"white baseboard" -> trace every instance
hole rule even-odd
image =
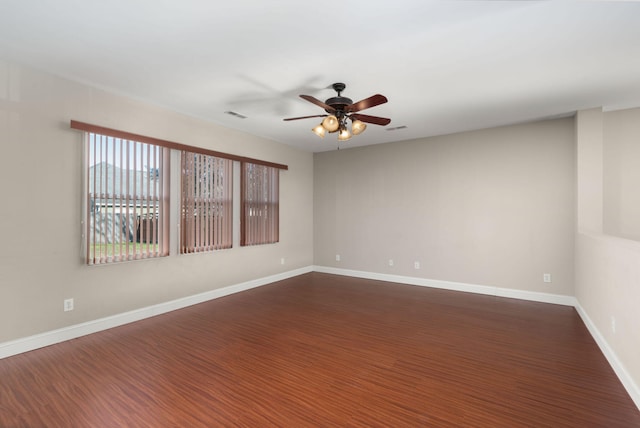
[[[15,355],[133,322],[261,286],[314,271],[318,272],[405,284],[518,299],[576,307],[575,308],[616,374],[636,405],[640,410],[640,389],[626,370],[604,338],[590,319],[575,297],[571,296],[542,293],[496,287],[377,273],[318,266],[310,266],[230,286],[116,315],[95,320],[7,342],[0,343],[0,359]]]
[[[568,306],[574,306],[577,302],[573,296],[544,293],[512,289],[507,289],[499,287],[454,282],[413,277],[368,272],[319,266],[314,266],[314,271],[339,275],[392,282],[411,285],[428,287],[502,297],[512,298],[547,303],[558,304]]]
[[[605,356],[611,366],[623,385],[640,411],[640,388],[634,381],[618,358],[613,350],[582,307],[578,300],[576,302],[575,308],[592,336]]]
[[[312,266],[307,267],[253,280],[179,299],[91,321],[11,341],[0,343],[0,359],[26,352],[101,331],[197,304],[293,277],[313,271]]]
[[[594,324],[574,296],[558,295],[479,285],[435,280],[359,271],[318,266],[314,266],[313,271],[347,276],[421,286],[504,297],[547,303],[557,304],[574,307],[582,319],[600,349],[636,405],[640,410],[640,389]]]

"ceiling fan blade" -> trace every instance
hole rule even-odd
[[[304,119],[319,117],[326,117],[327,115],[325,114],[323,115],[317,115],[305,116],[301,117],[287,118],[283,119],[284,121],[288,121]]]
[[[323,102],[311,96],[307,95],[300,95],[301,98],[312,103],[317,105],[329,112],[332,113],[336,111],[335,108],[334,108]]]
[[[351,118],[359,120],[363,122],[379,125],[384,126],[388,125],[391,121],[391,119],[382,117],[372,116],[360,114],[351,114],[350,116]]]
[[[356,112],[376,106],[385,103],[389,100],[386,97],[380,94],[377,94],[370,97],[357,102],[352,104],[345,107],[345,112],[349,113],[350,112]]]

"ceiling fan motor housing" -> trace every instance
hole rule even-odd
[[[351,99],[346,97],[336,96],[338,97],[333,97],[326,100],[325,103],[326,104],[332,107],[336,110],[338,111],[342,111],[345,107],[352,104],[353,103]],[[330,113],[332,112],[328,110],[327,110],[326,111]]]
[[[301,98],[324,109],[328,115],[317,115],[289,118],[282,119],[286,121],[304,119],[315,117],[324,117],[328,119],[335,115],[340,125],[345,128],[347,119],[355,120],[359,122],[365,122],[383,126],[387,125],[392,121],[387,118],[365,115],[358,113],[362,110],[386,103],[388,101],[386,97],[380,94],[376,94],[355,103],[349,98],[341,96],[341,92],[347,87],[344,83],[333,83],[332,88],[337,92],[337,96],[330,98],[323,102],[310,95],[300,95]]]
[[[340,96],[341,92],[347,87],[344,83],[334,83],[332,86],[335,91],[339,94],[335,97],[330,98],[325,101],[325,105],[326,104],[332,107],[339,112],[344,110],[344,106],[345,107],[354,103],[350,98]],[[329,110],[325,110],[329,113],[333,113]]]

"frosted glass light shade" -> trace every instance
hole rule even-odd
[[[342,127],[339,132],[338,136],[338,140],[341,141],[345,141],[350,139],[351,138],[351,134],[346,127]]]
[[[329,115],[323,120],[322,125],[327,131],[331,133],[337,131],[340,125],[339,121],[335,115]]]
[[[366,124],[363,122],[359,120],[353,120],[352,123],[352,131],[353,135],[358,135],[363,132],[366,128]]]
[[[318,136],[322,138],[324,138],[326,130],[325,129],[322,124],[320,124],[313,128],[312,127],[312,131]]]

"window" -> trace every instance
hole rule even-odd
[[[246,162],[242,162],[241,187],[242,202],[241,231],[241,246],[264,244],[279,242],[279,169],[273,167]]]
[[[279,169],[288,170],[286,165],[235,155],[71,120],[70,127],[84,132],[85,158],[85,177],[83,237],[86,248],[86,263],[92,265],[168,256],[170,231],[180,236],[179,253],[201,252],[233,247],[233,218],[232,189],[234,161],[241,164],[241,245],[255,245],[279,242]],[[180,204],[180,226],[169,221],[169,188],[174,186],[181,187]],[[170,181],[170,159],[172,150],[181,153],[181,174],[173,174],[180,183]]]
[[[232,247],[232,195],[233,161],[204,154],[182,151],[181,160],[181,204],[180,253],[189,253],[207,251]]]
[[[168,255],[168,226],[167,215],[169,195],[168,191],[169,149],[157,145],[91,132],[85,132],[86,174],[86,262],[91,265],[164,256]]]

